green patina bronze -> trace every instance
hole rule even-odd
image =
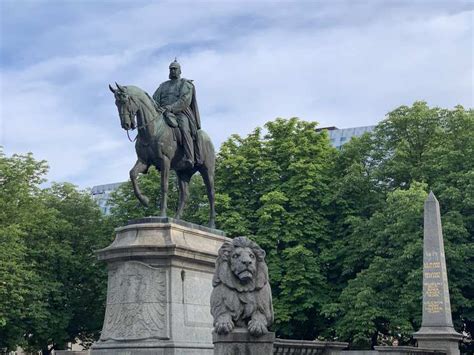
[[[177,212],[175,218],[180,219],[182,215],[188,195],[188,191],[190,179],[196,172],[200,172],[206,186],[210,207],[209,227],[214,228],[215,224],[214,191],[215,151],[209,136],[200,127],[200,119],[196,101],[195,88],[191,80],[179,78],[181,71],[176,59],[170,66],[170,79],[159,86],[152,98],[143,90],[135,86],[123,86],[116,84],[116,88],[109,86],[114,95],[123,129],[128,130],[138,129],[138,133],[135,147],[138,160],[130,171],[130,177],[136,197],[146,207],[149,203],[149,199],[141,192],[136,179],[140,173],[147,173],[150,166],[155,166],[161,173],[161,190],[160,213],[162,217],[167,217],[167,205],[169,174],[170,170],[175,170],[178,178],[179,194],[179,200]]]
[[[197,163],[201,163],[201,159],[198,141],[197,130],[200,130],[200,118],[196,98],[195,88],[191,80],[180,78],[181,70],[179,63],[176,60],[171,63],[169,68],[170,72],[169,77],[171,79],[161,84],[154,93],[153,98],[157,104],[165,109],[164,114],[165,119],[170,126],[174,127],[178,126],[180,129],[185,156],[186,165],[192,166],[195,159]]]

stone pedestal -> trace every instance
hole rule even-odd
[[[100,340],[91,347],[91,354],[107,354],[136,355],[140,354],[171,355],[213,355],[212,334],[213,324],[209,301],[212,290],[212,280],[218,249],[227,239],[222,231],[168,218],[149,217],[143,219],[130,221],[126,226],[116,229],[116,238],[110,246],[96,252],[99,259],[106,262],[109,269],[106,312]]]
[[[259,337],[251,336],[246,329],[241,329],[237,328],[227,335],[221,335],[214,333],[212,334],[214,346],[214,355],[236,355],[240,354],[245,355],[273,355],[273,344],[275,340],[275,333],[270,332]]]
[[[448,282],[441,221],[439,204],[433,192],[430,192],[424,206],[424,228],[423,259],[423,300],[422,325],[419,331],[414,334],[414,338],[417,339],[419,347],[427,348],[446,351],[448,355],[460,355],[459,342],[464,337],[454,330],[452,319]]]

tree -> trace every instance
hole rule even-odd
[[[362,348],[379,344],[381,339],[393,336],[398,338],[409,339],[415,327],[420,324],[421,308],[420,300],[421,289],[422,241],[423,204],[426,197],[426,186],[414,183],[409,190],[398,189],[389,193],[384,208],[376,212],[351,237],[358,242],[362,258],[371,251],[365,262],[368,266],[364,268],[351,279],[341,293],[337,304],[327,304],[325,310],[335,321],[336,336],[346,340],[350,340],[353,346]]]
[[[293,119],[266,123],[267,134],[262,137],[262,129],[257,129],[245,138],[235,135],[222,145],[218,160],[217,179],[219,193],[226,195],[229,208],[220,211],[224,223],[219,225],[233,236],[240,234],[252,235],[267,251],[270,275],[273,287],[277,334],[284,336],[311,338],[318,337],[350,341],[356,348],[375,345],[395,336],[405,343],[412,342],[410,334],[419,328],[421,316],[421,244],[423,199],[431,188],[438,197],[441,204],[454,321],[457,328],[472,334],[473,254],[473,181],[474,113],[459,106],[452,110],[428,107],[425,102],[415,102],[412,107],[402,106],[390,112],[373,133],[354,139],[337,152],[328,147],[324,133],[317,138],[313,124]],[[389,275],[382,280],[378,275]]]
[[[38,186],[43,180],[42,176],[46,172],[47,167],[44,161],[36,162],[31,154],[24,156],[15,155],[8,159],[0,149],[0,203],[1,207],[0,213],[0,348],[15,349],[17,345],[27,345],[25,335],[27,331],[26,319],[34,319],[41,316],[42,306],[38,300],[42,295],[43,290],[38,275],[32,270],[28,259],[29,253],[25,240],[26,234],[23,225],[32,218],[32,214],[37,214],[40,208],[35,197],[41,192]]]
[[[116,226],[120,226],[132,219],[142,218],[148,216],[160,216],[159,200],[160,194],[160,184],[161,180],[159,172],[154,168],[150,168],[147,174],[139,175],[138,182],[143,194],[149,197],[151,202],[149,206],[147,207],[141,205],[134,194],[131,182],[129,180],[121,186],[113,193],[110,201],[111,207],[111,223]],[[184,220],[198,224],[207,225],[209,216],[208,209],[209,208],[205,186],[199,174],[197,174],[190,180],[189,191],[189,196],[183,216]],[[177,178],[175,174],[170,174],[169,186],[168,215],[173,218],[178,202],[178,191]]]
[[[279,336],[309,339],[319,338],[349,341],[353,347],[362,348],[388,342],[396,336],[403,344],[412,344],[411,333],[419,329],[421,319],[422,217],[423,202],[429,190],[433,190],[441,205],[453,317],[457,329],[472,334],[474,327],[474,275],[473,248],[474,204],[474,112],[458,106],[451,110],[429,107],[425,102],[416,102],[411,106],[402,106],[389,113],[372,134],[353,139],[339,151],[331,147],[326,132],[316,132],[316,123],[296,119],[277,119],[243,137],[235,134],[222,144],[217,160],[216,173],[217,227],[226,231],[229,237],[243,235],[250,236],[266,250],[273,294],[276,320],[274,328]],[[129,219],[157,214],[157,206],[146,209],[138,207],[130,185],[125,185],[116,196],[114,217],[120,224]],[[186,211],[185,220],[203,224],[207,219],[207,208],[204,190],[200,179],[193,179],[191,204]],[[159,188],[159,175],[154,173],[140,177],[143,190],[156,201]],[[175,204],[176,188],[172,187],[171,204]]]
[[[79,340],[88,343],[96,336],[101,327],[104,309],[106,277],[104,266],[97,263],[93,251],[110,243],[110,228],[87,192],[81,192],[69,184],[54,184],[47,189],[39,188],[47,169],[45,161],[36,162],[31,154],[6,157],[1,153],[1,192],[0,197],[3,209],[0,213],[1,248],[0,257],[0,279],[5,280],[0,289],[0,346],[13,350],[18,346],[33,350],[43,349],[43,354],[61,348],[68,342]]]
[[[329,144],[328,136],[315,131],[316,123],[306,122],[293,118],[289,120],[279,119],[264,125],[268,133],[262,137],[262,129],[257,129],[245,139],[235,135],[223,144],[218,158],[217,171],[218,191],[222,194],[226,194],[232,209],[221,211],[222,220],[235,222],[232,226],[224,222],[223,228],[233,236],[240,234],[254,235],[255,240],[267,251],[267,260],[271,276],[276,319],[275,326],[280,335],[302,338],[312,338],[317,331],[321,332],[325,324],[324,318],[319,317],[319,309],[330,296],[324,273],[324,268],[319,257],[328,244],[329,234],[327,215],[329,169],[335,151]]]
[[[422,211],[413,210],[410,204],[421,203],[415,192],[421,195],[420,185],[425,192],[433,190],[441,203],[448,273],[454,322],[457,328],[471,334],[473,330],[472,276],[473,214],[473,182],[474,161],[470,158],[474,152],[474,113],[459,106],[452,110],[430,108],[423,102],[415,102],[412,107],[402,106],[389,113],[386,119],[377,126],[373,134],[354,139],[344,146],[337,160],[334,180],[332,185],[334,210],[333,220],[337,233],[334,245],[325,256],[334,271],[329,279],[342,291],[338,302],[329,303],[324,309],[326,315],[335,319],[333,334],[360,347],[378,344],[381,337],[400,336],[403,344],[412,340],[408,335],[419,328],[421,316],[421,277],[418,285],[413,284],[414,277],[421,272],[421,263],[397,263],[398,257],[393,256],[388,260],[377,255],[376,243],[394,249],[385,231],[391,230],[398,235],[406,235],[405,230],[410,231],[406,247],[417,245],[416,235],[421,235],[421,224],[418,233],[411,218]],[[400,294],[407,298],[404,302],[394,294],[382,301],[377,273],[398,275],[399,268],[404,271],[405,278],[398,280]],[[388,302],[413,310],[413,314],[398,312],[396,316],[385,303]],[[404,216],[391,206],[411,212]],[[364,305],[365,313],[355,312]],[[409,286],[415,288],[413,292],[405,290]],[[411,202],[406,201],[405,195],[411,197]],[[384,229],[377,221],[385,223]],[[361,319],[362,313],[368,317]],[[419,297],[414,297],[414,291]]]

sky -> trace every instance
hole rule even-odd
[[[81,188],[127,180],[129,171],[136,159],[134,147],[120,126],[117,110],[107,84],[137,85],[151,94],[168,76],[168,65],[176,56],[182,67],[182,76],[194,80],[203,129],[207,131],[217,148],[233,134],[245,135],[277,117],[318,121],[321,127],[332,126],[343,128],[378,124],[389,111],[422,99],[432,106],[451,108],[459,104],[467,108],[474,107],[473,88],[473,60],[474,2],[457,0],[363,1],[203,1],[61,0],[0,0],[0,143],[6,155],[32,152],[36,159],[47,161],[50,167],[47,177],[49,181],[74,183]]]

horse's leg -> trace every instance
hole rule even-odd
[[[149,165],[146,164],[138,160],[137,161],[134,166],[130,171],[130,177],[135,195],[141,203],[143,205],[148,208],[149,202],[149,198],[144,195],[141,192],[138,185],[137,178],[140,173],[145,173],[148,171]]]
[[[209,224],[208,224],[210,228],[215,228],[215,207],[214,200],[215,202],[214,180],[214,171],[209,171],[205,166],[204,168],[199,170],[203,178],[204,182],[206,186],[207,194],[209,202],[210,211],[209,220]]]
[[[187,173],[181,172],[177,172],[178,181],[179,193],[179,200],[178,207],[176,215],[176,219],[181,219],[186,202],[189,196],[189,184],[191,177],[191,175]]]
[[[165,156],[163,156],[161,166],[160,165],[161,173],[161,195],[160,212],[160,216],[162,217],[166,217],[167,215],[167,210],[168,190],[169,180],[170,164],[170,160]]]

